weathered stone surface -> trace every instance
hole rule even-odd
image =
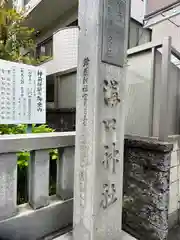
[[[147,150],[156,150],[158,152],[167,152],[167,153],[171,152],[173,147],[172,144],[170,144],[166,142],[162,142],[157,140],[158,139],[152,138],[146,138],[134,136],[127,135],[124,137],[126,137],[125,141],[125,145],[134,148],[139,148]]]
[[[74,195],[74,203],[73,240],[118,240],[122,239],[121,231],[122,223],[122,210],[123,166],[124,132],[126,84],[125,77],[125,68],[116,66],[119,63],[109,64],[101,61],[103,46],[102,42],[108,42],[107,49],[104,50],[110,54],[108,58],[117,53],[117,49],[123,45],[123,49],[127,49],[127,42],[130,4],[130,0],[115,0],[111,1],[99,0],[79,0],[79,18],[78,20],[80,28],[79,37],[79,47],[77,77],[76,112],[76,139],[75,162]],[[123,31],[126,31],[126,40],[122,39],[116,36],[114,31],[119,32],[119,26],[125,23]],[[113,27],[113,32],[108,31],[108,35],[104,33],[106,23]]]
[[[123,218],[123,228],[131,233],[139,239],[158,240],[164,240],[167,238],[168,230],[168,216],[169,194],[170,161],[172,148],[172,145],[167,143],[163,143],[153,139],[142,139],[133,137],[125,140],[124,167],[124,195]]]
[[[148,186],[144,184],[138,183],[138,185],[137,186],[137,182],[132,179],[129,180],[128,179],[126,184],[130,187],[127,189],[125,189],[125,194],[128,196],[132,195],[132,193],[135,197],[137,193],[139,194],[138,197],[137,195],[138,199],[140,194],[141,195],[141,201],[145,202],[152,205],[157,205],[157,208],[163,210],[167,209],[165,205],[164,206],[164,202],[168,201],[169,197],[169,195],[168,191],[167,191],[163,193],[162,191],[162,193],[151,187],[149,189]],[[131,182],[134,181],[134,183]],[[126,200],[127,201],[130,199]]]
[[[168,239],[166,240],[176,240],[180,239],[180,226],[178,225],[177,225],[169,231],[168,235]]]
[[[64,235],[62,235],[56,238],[52,238],[55,240],[73,240],[73,237],[71,232],[69,233],[68,233]],[[122,237],[121,235],[121,240],[137,240],[134,238],[130,235],[123,231],[121,233]],[[46,240],[45,238],[44,240]]]

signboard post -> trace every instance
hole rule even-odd
[[[0,101],[0,124],[42,124],[46,122],[46,76],[45,69],[28,65],[1,60],[0,61],[0,92],[1,96]]]

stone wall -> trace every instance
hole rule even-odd
[[[138,239],[145,240],[143,239],[154,240],[165,240],[168,233],[168,219],[169,197],[170,162],[171,156],[172,144],[167,143],[163,143],[153,139],[146,139],[129,137],[125,139],[124,178],[124,195],[123,218],[123,229],[132,234]]]
[[[171,159],[170,178],[170,188],[169,207],[168,211],[169,215],[169,229],[170,229],[179,223],[180,223],[179,214],[180,204],[179,206],[180,196],[180,136],[178,135],[174,136],[170,136],[169,139],[169,143],[170,141],[173,145],[173,150],[171,155]]]

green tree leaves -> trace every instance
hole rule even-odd
[[[8,0],[0,0],[0,59],[28,64],[33,65],[37,65],[48,58],[47,56],[41,58],[41,57],[37,59],[35,56],[35,51],[36,45],[34,39],[34,34],[35,30],[24,25],[25,18],[24,9],[18,12],[13,8],[8,8]],[[23,124],[18,125],[0,125],[0,134],[25,134],[27,129],[27,125]],[[30,154],[25,152],[23,153],[18,153],[18,165],[22,168],[27,166]],[[46,125],[42,125],[38,126],[34,125],[32,127],[32,133],[44,133],[53,132],[54,130],[50,128]],[[57,152],[53,150],[50,152],[51,158],[56,159],[57,157]],[[32,54],[24,54],[24,52],[34,53]]]

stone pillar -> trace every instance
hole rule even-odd
[[[75,173],[74,198],[74,240],[119,240],[121,236],[122,191],[123,179],[123,160],[124,138],[124,105],[126,89],[125,72],[124,66],[126,62],[130,0],[79,0],[79,19],[80,29],[77,80],[77,97],[76,108],[77,112],[76,127]]]
[[[169,196],[170,161],[171,159],[172,144],[164,143],[156,140],[136,138],[128,138],[125,140],[124,181],[124,194],[123,217],[123,228],[138,239],[159,240],[163,240],[167,239],[168,229],[168,218]]]
[[[56,195],[60,197],[64,200],[69,200],[67,199],[73,198],[73,194],[74,176],[73,177],[74,169],[74,147],[68,147],[64,148],[60,148],[59,151],[59,158],[57,162],[57,180],[56,191]]]

